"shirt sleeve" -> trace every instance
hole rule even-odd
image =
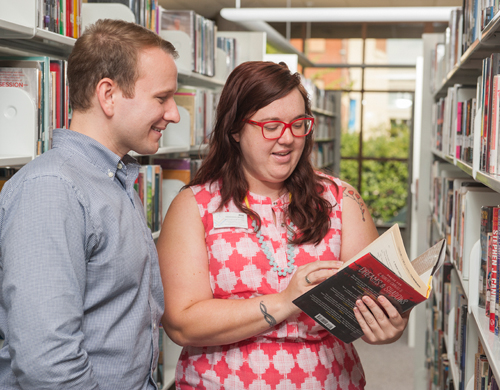
[[[14,192],[9,206],[5,211],[2,233],[2,264],[4,277],[1,289],[7,313],[7,323],[9,330],[9,345],[12,369],[23,389],[99,389],[93,374],[92,365],[83,346],[84,336],[82,329],[86,275],[86,261],[87,239],[90,222],[78,193],[67,181],[55,176],[42,176],[23,181]]]

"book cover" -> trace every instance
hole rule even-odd
[[[383,295],[390,300],[400,313],[404,313],[422,301],[426,300],[431,289],[431,282],[432,276],[443,263],[445,256],[445,239],[441,240],[411,262],[407,257],[398,225],[396,224],[350,260],[334,275],[294,300],[293,303],[332,334],[347,344],[364,335],[355,317],[353,310],[356,300],[366,295],[376,300],[376,296]]]
[[[160,30],[175,30],[185,32],[190,38],[192,43],[191,47],[192,49],[191,68],[192,72],[196,70],[196,52],[197,48],[196,41],[196,12],[189,10],[165,10],[161,13],[160,26]]]
[[[40,100],[40,126],[39,130],[41,142],[41,152],[46,152],[49,148],[49,140],[50,102],[50,97],[49,97],[51,88],[50,81],[50,61],[49,57],[41,56],[29,56],[25,57],[0,57],[0,67],[36,68],[40,70],[39,88]]]

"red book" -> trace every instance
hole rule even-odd
[[[337,273],[293,301],[302,311],[321,325],[334,336],[346,343],[349,343],[364,335],[352,310],[356,305],[356,301],[365,295],[369,296],[377,302],[376,298],[381,295],[390,300],[400,313],[404,313],[419,303],[426,300],[431,289],[431,280],[432,276],[444,262],[445,254],[445,239],[441,240],[421,255],[412,261],[408,260],[398,225],[394,225],[351,260],[347,261]]]
[[[55,105],[56,115],[56,123],[53,124],[55,128],[63,128],[62,113],[63,108],[62,106],[63,102],[62,93],[63,95],[62,84],[62,66],[61,62],[51,60],[50,65],[50,71],[55,72],[56,86],[56,95],[55,99],[56,103]]]

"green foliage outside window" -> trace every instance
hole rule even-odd
[[[362,165],[362,186],[361,195],[368,207],[374,219],[377,224],[396,222],[405,223],[405,212],[408,193],[408,166],[406,162],[398,161],[385,161],[363,160]],[[363,144],[363,156],[367,157],[388,158],[408,158],[409,150],[409,130],[407,124],[391,124],[390,128],[382,132],[380,128],[368,133],[375,135],[365,140]],[[341,178],[358,189],[358,160],[345,160],[344,157],[356,157],[359,149],[359,134],[343,132],[341,142]]]

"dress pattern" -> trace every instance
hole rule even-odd
[[[278,324],[267,331],[249,339],[229,345],[206,347],[184,347],[176,369],[176,389],[239,390],[353,390],[364,389],[365,377],[359,358],[352,344],[345,344],[333,336],[302,312]],[[220,228],[214,226],[213,214],[217,212],[240,212],[232,202],[217,211],[221,200],[218,182],[192,187],[205,230],[205,237],[208,255],[211,288],[215,299],[245,299],[282,292],[288,285],[293,275],[280,276],[272,270],[248,218],[248,228],[236,227]],[[287,193],[272,203],[270,198],[250,193],[247,197],[251,208],[258,213],[262,221],[261,232],[279,267],[287,267],[287,222],[282,219],[290,198]],[[338,260],[340,255],[342,204],[342,187],[339,179],[331,178],[336,185],[328,184],[324,196],[334,207],[330,218],[331,228],[320,244],[316,246],[309,244],[294,247],[296,267],[318,260]]]

